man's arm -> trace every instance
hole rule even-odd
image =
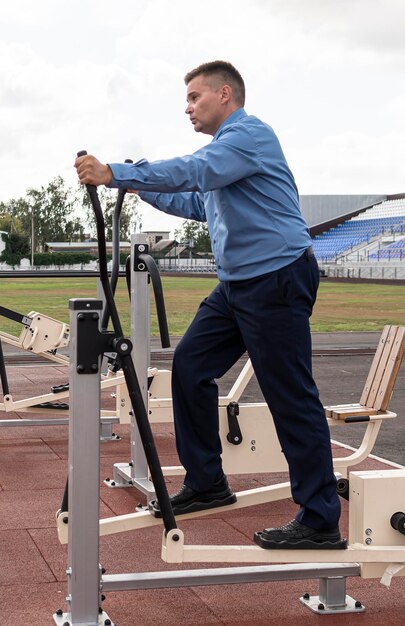
[[[151,192],[139,192],[141,199],[162,211],[176,216],[199,221],[206,221],[203,199],[199,193],[185,193],[167,194]],[[75,164],[79,178],[81,184],[104,185],[110,185],[113,177],[110,167],[101,163],[98,159],[91,155],[85,155],[76,159]],[[139,190],[131,190],[137,193]]]
[[[198,150],[193,154],[175,158],[151,162],[144,159],[132,164],[125,164],[117,163],[109,164],[113,176],[110,186],[121,188],[132,188],[143,191],[167,193],[198,191],[202,193],[216,189],[220,189],[259,172],[261,165],[255,143],[247,129],[231,129],[217,140]]]
[[[239,127],[229,129],[217,140],[198,150],[192,155],[151,162],[144,159],[132,164],[127,163],[103,165],[92,155],[80,157],[75,162],[81,184],[103,184],[113,187],[153,192],[170,193],[198,191],[202,193],[224,187],[259,172],[261,165],[255,142],[247,130]]]
[[[186,219],[190,219],[198,221],[205,222],[206,218],[205,210],[204,206],[203,195],[198,192],[188,192],[169,194],[139,191],[139,195],[141,199],[159,210],[172,215]]]

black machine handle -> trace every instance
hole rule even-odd
[[[166,348],[170,347],[170,341],[161,278],[154,259],[148,254],[138,256],[145,264],[151,277],[155,300],[162,348]],[[113,294],[115,293],[116,287],[118,281],[120,261],[120,249],[119,245],[120,235],[120,219],[123,204],[127,190],[125,189],[120,189],[118,195],[113,217],[113,262],[110,283]],[[101,328],[106,329],[108,326],[109,316],[109,310],[107,305],[102,316]],[[126,159],[124,163],[133,163],[132,159]],[[130,296],[130,286],[128,290]]]
[[[405,535],[405,513],[403,512],[395,512],[391,517],[390,521],[392,528],[393,528],[402,534]]]
[[[121,354],[122,368],[137,425],[159,504],[166,532],[177,528],[175,519],[169,498],[163,474],[150,425],[131,354],[129,353]],[[96,186],[88,184],[86,186],[96,219],[100,270],[100,278],[106,301],[110,314],[115,336],[115,340],[117,344],[124,339],[120,321],[111,287],[108,278],[105,231],[105,224]],[[88,153],[82,150],[77,156],[83,156]]]
[[[113,216],[113,227],[112,231],[113,249],[112,260],[113,260],[110,283],[111,285],[112,293],[115,294],[119,274],[120,258],[120,218],[123,204],[127,190],[125,189],[120,189],[118,194]],[[107,329],[110,315],[108,307],[106,306],[103,313],[101,324],[101,329]],[[126,159],[124,163],[132,163],[132,159]]]
[[[160,275],[155,261],[153,257],[146,253],[142,253],[137,257],[137,261],[140,261],[145,264],[151,278],[154,294],[162,349],[170,347],[170,338],[168,328],[167,318],[163,293],[163,289]],[[126,280],[129,297],[131,300],[131,273],[130,256],[127,257],[125,270]]]
[[[227,435],[227,441],[233,445],[239,445],[242,443],[243,439],[242,433],[239,424],[237,416],[239,415],[239,406],[237,402],[230,402],[227,406],[227,414],[229,431]]]
[[[144,262],[151,277],[155,300],[157,316],[162,348],[166,348],[170,347],[170,340],[168,328],[166,311],[165,306],[161,279],[155,260],[148,254],[141,254],[137,257],[140,261]]]
[[[9,388],[7,374],[5,364],[2,343],[0,339],[0,378],[2,387],[3,395],[4,396],[9,395],[10,391]]]
[[[30,327],[32,323],[32,318],[29,317],[14,311],[0,305],[0,315],[5,317],[9,319],[22,324],[28,327]]]
[[[19,323],[29,328],[31,325],[33,320],[29,317],[14,311],[0,305],[0,315]],[[10,391],[8,381],[3,351],[1,340],[0,341],[0,379],[3,392],[3,395],[9,395]]]

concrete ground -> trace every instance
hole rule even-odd
[[[48,426],[3,427],[0,431],[0,626],[49,626],[53,624],[52,614],[60,607],[65,611],[67,549],[58,542],[54,514],[60,507],[67,473],[68,427],[53,425]],[[379,580],[354,577],[347,580],[347,593],[365,605],[366,612],[320,616],[311,612],[298,601],[302,593],[319,594],[318,580],[224,585],[108,593],[103,607],[116,626],[194,626],[211,624],[249,626],[288,626],[303,622],[315,626],[321,620],[332,626],[380,626],[385,623],[391,626],[402,626],[405,622],[405,577],[394,578],[389,590]],[[314,334],[314,372],[324,404],[358,401],[380,333]],[[251,545],[254,531],[289,520],[297,510],[291,499],[281,501],[233,511],[219,510],[210,517],[180,522],[188,543],[241,544]],[[192,569],[194,565],[176,566],[164,564],[160,558],[161,526],[104,537],[100,541],[100,562],[108,573],[165,571],[176,569]],[[51,386],[68,381],[68,373],[64,367],[42,364],[4,345],[10,389],[15,399],[49,391]],[[355,469],[390,469],[390,461],[405,466],[405,401],[404,366],[402,366],[390,406],[399,416],[385,423],[372,453],[380,458],[370,457]],[[100,506],[102,518],[132,512],[144,497],[135,489],[109,489],[102,484]],[[114,463],[129,460],[129,426],[116,426],[122,440],[101,442],[101,477],[109,476]],[[172,424],[156,424],[153,428],[162,465],[172,465],[177,462]],[[230,475],[230,483],[235,491],[286,481],[286,474]],[[152,365],[170,370],[172,350],[160,351],[155,340],[152,345]],[[364,427],[352,425],[338,439],[346,444],[356,446]],[[261,395],[254,378],[249,384],[241,401],[261,401]],[[228,391],[242,363],[243,359],[219,382],[221,393]],[[348,502],[342,499],[341,531],[347,536]],[[168,482],[169,493],[181,485],[181,477],[169,477]],[[0,419],[27,418],[30,414],[3,413]],[[334,446],[334,456],[348,454],[345,449]],[[104,393],[104,405],[111,406],[111,399]]]

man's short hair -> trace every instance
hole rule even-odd
[[[187,73],[184,79],[186,86],[192,80],[198,76],[218,76],[223,82],[223,84],[228,84],[232,89],[234,101],[239,105],[243,107],[245,102],[245,85],[242,77],[239,72],[231,63],[217,60],[212,62],[204,63]]]

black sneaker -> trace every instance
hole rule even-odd
[[[236,502],[236,497],[229,487],[226,476],[222,476],[210,489],[200,492],[195,491],[184,484],[179,491],[170,497],[170,500],[174,515],[179,515],[228,505]],[[157,500],[149,502],[149,511],[156,517],[162,517],[161,511]]]
[[[338,526],[329,530],[316,530],[302,524],[295,519],[280,527],[265,529],[254,534],[254,540],[256,544],[265,549],[343,549],[347,548],[347,540],[342,540]]]

